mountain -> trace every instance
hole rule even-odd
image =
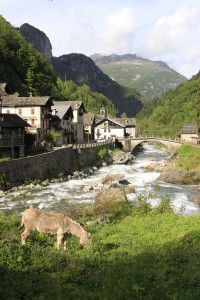
[[[98,68],[95,64],[92,59],[82,54],[73,53],[73,54],[64,55],[59,57],[53,57],[52,62],[56,75],[64,81],[71,80],[75,83],[80,86],[84,84],[88,85],[93,91],[103,94],[111,100],[115,106],[118,112],[119,117],[124,111],[128,116],[135,116],[141,109],[143,105],[140,100],[140,95],[134,91],[129,94],[127,89],[121,86],[117,83],[111,79]]]
[[[97,66],[106,74],[111,78],[122,86],[136,89],[142,96],[145,102],[152,99],[160,96],[169,90],[175,88],[182,83],[187,81],[187,78],[168,67],[167,63],[160,61],[153,61],[146,59],[141,58],[136,55],[129,54],[121,55],[111,54],[113,55],[92,54],[94,55],[90,56]]]
[[[150,103],[145,104],[143,108],[137,117],[137,122],[139,134],[144,135],[161,136],[176,137],[179,130],[183,125],[188,124],[197,123],[200,129],[200,71],[199,73],[186,82],[179,86],[175,89],[167,92],[160,98],[155,99]]]
[[[30,44],[34,45],[35,49],[40,52],[42,53],[46,56],[51,60],[52,56],[52,46],[48,37],[47,37],[45,33],[44,33],[38,29],[32,26],[27,23],[25,23],[18,29],[20,32],[26,39]]]
[[[104,74],[98,66],[94,63],[92,59],[82,54],[74,53],[57,57],[53,57],[51,51],[51,45],[49,40],[45,33],[28,24],[23,24],[19,29],[22,35],[26,38],[28,42],[32,44],[34,48],[47,56],[50,60],[53,66],[55,74],[64,81],[71,80],[76,84],[80,86],[84,84],[88,85],[92,90],[92,91],[100,93],[104,95],[110,99],[116,107],[118,116],[119,116],[123,113],[130,117],[134,116],[142,109],[143,105],[141,101],[141,97],[139,93],[132,89],[121,86],[116,82],[111,79],[108,75]]]

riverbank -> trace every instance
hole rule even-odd
[[[162,173],[161,174],[158,178],[159,181],[162,181],[174,184],[194,185],[200,185],[200,172],[197,172],[193,170],[188,170],[190,171],[185,170],[177,165],[179,164],[179,160],[176,158],[169,160],[162,169]]]
[[[149,171],[157,171],[162,173],[158,178],[158,181],[163,181],[169,183],[175,184],[190,185],[200,185],[200,147],[198,146],[187,145],[183,145],[179,150],[176,156],[171,157],[163,163],[160,164],[153,161],[145,168]]]
[[[190,217],[175,215],[165,201],[159,208],[149,209],[145,202],[141,201],[139,206],[129,207],[124,211],[119,207],[117,211],[109,216],[110,222],[103,225],[89,225],[88,229],[92,237],[92,246],[87,249],[81,249],[77,239],[73,236],[68,237],[67,251],[62,250],[58,251],[54,248],[55,237],[36,233],[31,234],[25,246],[20,245],[20,236],[21,230],[19,230],[20,218],[14,214],[7,216],[0,214],[0,249],[1,299],[22,299],[26,298],[35,299],[112,299],[120,300],[125,299],[145,300],[154,299],[188,299],[197,300],[200,294],[199,275],[200,248],[199,215]],[[95,217],[82,212],[81,221],[90,220]]]

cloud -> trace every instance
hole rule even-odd
[[[102,26],[102,30],[100,34],[100,41],[102,45],[106,52],[110,53],[114,52],[119,53],[121,52],[126,53],[130,47],[131,40],[135,39],[134,38],[134,30],[136,22],[136,19],[134,15],[133,9],[129,7],[125,7],[119,11],[112,13],[108,15]]]
[[[140,50],[141,53],[151,55],[155,57],[165,55],[169,53],[176,52],[180,50],[186,44],[187,44],[190,39],[190,28],[195,26],[198,24],[199,18],[200,9],[197,7],[190,8],[186,7],[179,7],[173,14],[166,16],[160,17],[153,27],[150,33],[147,41]]]
[[[194,45],[189,49],[188,53],[188,57],[190,62],[192,63],[198,60],[200,60],[200,45]]]

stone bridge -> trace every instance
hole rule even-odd
[[[158,142],[164,145],[172,156],[173,155],[176,153],[183,143],[179,141],[156,137],[139,137],[137,138],[131,138],[117,139],[122,143],[123,147],[123,150],[132,152],[133,149],[140,144],[144,142],[149,142],[154,143]]]

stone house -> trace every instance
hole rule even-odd
[[[197,124],[193,123],[195,124],[186,124],[182,126],[184,127],[180,128],[179,132],[178,137],[181,141],[187,142],[191,142],[199,138],[198,128]]]
[[[122,124],[118,122],[113,119],[109,118],[103,118],[94,125],[94,139],[97,140],[106,140],[113,139],[124,138],[125,134],[125,125]]]
[[[72,142],[75,143],[83,143],[84,141],[84,133],[83,116],[85,109],[84,105],[82,101],[54,101],[54,104],[56,107],[61,106],[71,106],[73,113],[73,120],[71,126],[71,127],[73,134],[73,138]]]
[[[61,137],[59,143],[61,145],[67,144],[71,144],[74,139],[72,129],[73,115],[73,111],[71,106],[69,105],[54,105],[52,108],[52,117],[50,123],[50,125],[51,129],[57,131],[61,133]],[[54,102],[55,104],[57,103],[55,102]]]
[[[86,112],[88,113],[84,113],[83,117],[84,133],[85,141],[88,142],[90,140],[94,140],[94,128],[96,117],[95,119],[95,114],[90,112]]]
[[[51,109],[52,101],[50,96],[39,96],[33,97],[32,95],[29,97],[20,97],[16,95],[5,94],[1,96],[2,100],[2,113],[11,114],[16,114],[29,123],[30,127],[28,128],[29,132],[36,135],[37,142],[43,139],[45,134],[49,132],[49,123],[51,116]]]

